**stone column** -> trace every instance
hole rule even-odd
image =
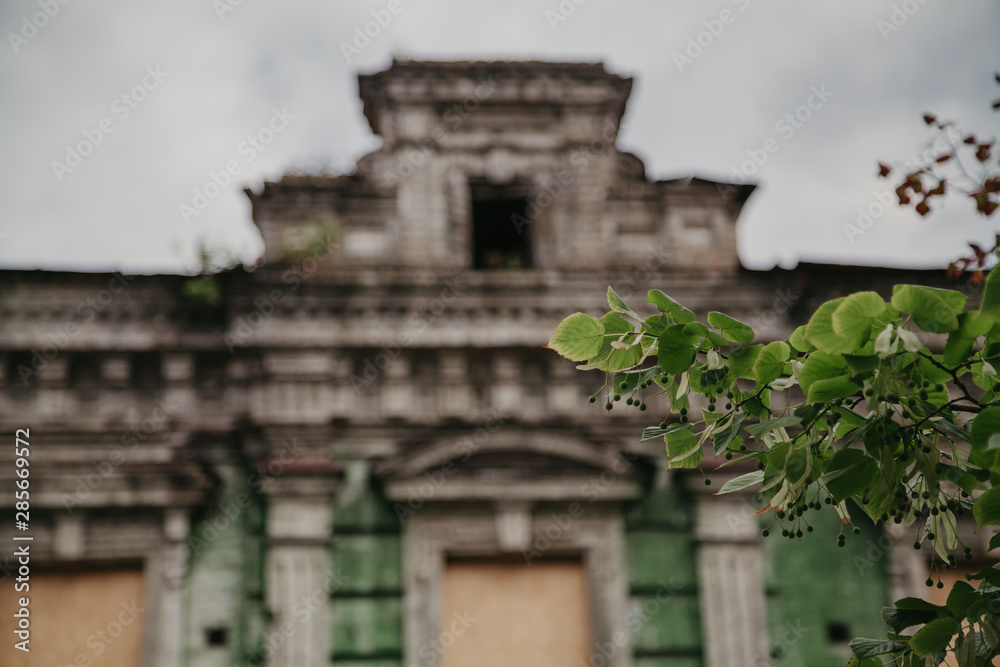
[[[754,664],[758,657],[767,657],[769,647],[763,574],[764,558],[760,533],[749,494],[734,493],[723,496],[713,496],[730,475],[710,475],[713,484],[706,488],[700,478],[691,478],[691,488],[695,490],[695,535],[699,544],[697,560],[699,580],[701,620],[706,667],[728,667]]]
[[[187,572],[188,554],[187,539],[190,527],[189,511],[185,509],[167,509],[164,516],[163,533],[164,541],[159,552],[154,558],[156,595],[149,595],[145,604],[149,611],[151,626],[149,631],[155,639],[146,646],[152,649],[149,663],[158,667],[181,667],[184,651],[184,583]],[[157,608],[150,608],[153,599],[158,599]]]
[[[890,521],[886,526],[884,538],[880,538],[879,549],[879,556],[884,555],[887,546],[889,561],[890,603],[905,597],[922,597],[926,589],[924,582],[928,575],[928,566],[924,552],[913,549],[913,544],[917,536],[914,529]]]
[[[333,498],[337,484],[337,469],[328,462],[298,461],[286,466],[282,473],[269,478],[264,490],[267,496],[266,605],[272,616],[272,623],[265,633],[264,651],[269,667],[326,667],[329,663],[331,626],[329,616],[329,594],[337,583],[330,552],[333,520]]]

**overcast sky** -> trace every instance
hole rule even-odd
[[[609,71],[636,78],[618,144],[644,159],[650,179],[695,175],[724,180],[772,138],[777,148],[752,177],[761,184],[740,218],[739,245],[743,264],[757,269],[806,261],[940,267],[962,252],[965,240],[990,238],[1000,218],[986,221],[964,200],[954,199],[927,220],[893,207],[852,243],[844,224],[857,224],[858,207],[869,207],[890,184],[875,177],[877,159],[904,161],[921,150],[930,136],[920,116],[930,110],[982,135],[996,136],[1000,118],[989,106],[1000,93],[991,76],[1000,68],[1000,2],[979,0],[797,2],[793,1],[515,0],[494,1],[400,0],[402,10],[348,61],[343,47],[389,0],[327,2],[240,0],[150,2],[126,1],[7,0],[0,4],[0,153],[0,267],[181,272],[194,269],[198,240],[252,259],[263,249],[242,188],[278,178],[288,169],[350,170],[357,159],[378,146],[361,113],[356,75],[386,68],[393,54],[416,59],[526,59],[604,61]],[[238,160],[241,173],[187,225],[178,211],[229,160]],[[276,109],[292,116],[271,143],[253,152],[240,144],[270,121]],[[825,91],[799,128],[776,123],[809,101],[814,91]],[[67,146],[96,143],[87,156],[67,157]],[[689,38],[708,46],[689,51]]]

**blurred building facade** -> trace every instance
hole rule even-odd
[[[794,270],[747,271],[738,264],[735,224],[754,187],[693,178],[651,181],[640,158],[617,149],[616,138],[633,82],[595,64],[394,62],[388,70],[359,78],[365,117],[384,144],[342,176],[289,176],[247,193],[267,251],[262,266],[199,278],[0,271],[1,416],[7,432],[31,428],[32,663],[4,643],[2,664],[70,664],[214,667],[265,664],[277,667],[543,664],[629,667],[731,667],[735,665],[841,665],[851,636],[881,636],[880,605],[919,586],[927,571],[907,536],[868,528],[839,551],[823,525],[801,545],[762,537],[751,496],[715,496],[729,469],[702,475],[667,470],[662,440],[640,442],[642,427],[662,419],[661,405],[604,411],[604,376],[581,372],[543,346],[559,320],[575,310],[601,314],[608,284],[638,307],[650,288],[662,289],[701,315],[717,309],[752,324],[764,340],[786,337],[821,301],[862,288],[887,292],[895,282],[940,283],[940,273],[803,265]],[[0,493],[9,545],[15,505],[12,447],[0,452]],[[11,629],[16,562],[3,553],[3,628]],[[820,559],[828,576],[817,581],[808,571]]]

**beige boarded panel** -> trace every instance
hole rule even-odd
[[[448,563],[445,573],[441,624],[438,647],[431,647],[430,651],[440,651],[443,667],[576,667],[589,661],[591,642],[586,572],[580,560],[536,561],[530,565],[515,561],[477,560],[461,560]]]
[[[14,592],[14,583],[9,578],[0,588],[0,665],[6,667],[140,667],[144,620],[142,571],[138,569],[103,569],[90,571],[55,573],[32,572],[30,576],[30,615],[31,625],[30,654],[14,648],[16,620],[13,616],[18,604],[17,599],[26,594]]]

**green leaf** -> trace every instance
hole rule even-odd
[[[799,448],[792,451],[788,457],[785,466],[786,476],[790,484],[795,484],[804,478],[809,473],[809,456],[807,448]]]
[[[634,333],[635,326],[624,319],[616,313],[609,313],[602,317],[600,321],[604,328],[605,336],[601,351],[597,355],[598,359],[602,360],[599,367],[603,370],[610,372],[616,372],[632,368],[638,363],[642,356],[641,346],[637,344],[625,349],[615,349],[612,344],[624,335],[623,343],[633,343],[638,335]]]
[[[754,337],[754,332],[749,326],[730,317],[720,312],[713,311],[708,314],[708,323],[712,326],[718,329],[727,340],[742,344],[748,344],[752,342]]]
[[[609,305],[614,312],[625,314],[637,321],[642,321],[642,318],[637,315],[632,309],[628,307],[618,294],[617,294],[611,286],[608,287],[607,297]]]
[[[783,479],[784,477],[783,473],[787,459],[792,447],[792,442],[780,442],[772,447],[766,456],[766,460],[768,467],[767,473],[770,474],[772,468],[778,471],[780,477]]]
[[[833,314],[845,299],[845,296],[822,304],[813,315],[807,326],[806,337],[808,341],[818,349],[831,354],[855,353],[864,342],[866,334],[850,337],[839,336],[834,329],[832,319]]]
[[[758,439],[765,434],[773,431],[779,428],[785,428],[796,425],[802,422],[802,418],[795,416],[785,416],[756,424],[750,425],[746,429],[749,434]]]
[[[724,347],[730,344],[728,340],[724,337],[717,333],[713,331],[708,331],[707,337],[710,342],[717,347]]]
[[[728,424],[712,434],[714,445],[714,451],[717,456],[723,454],[731,443],[740,436],[742,424],[747,417],[745,412],[733,413]]]
[[[683,325],[682,332],[685,334],[692,336],[701,336],[706,337],[709,335],[710,331],[706,325],[700,322],[694,321]]]
[[[731,371],[735,377],[750,379],[754,378],[752,368],[760,352],[764,346],[760,344],[750,346],[737,348],[730,351],[727,361]]]
[[[958,292],[913,285],[895,285],[891,304],[901,311],[910,313],[917,325],[926,331],[940,333],[945,333],[956,330],[959,325],[957,317],[964,309],[967,298]]]
[[[994,323],[977,311],[969,311],[958,315],[959,328],[949,334],[943,353],[943,360],[946,365],[955,366],[966,360],[972,351],[975,339],[986,334]]]
[[[948,610],[957,618],[964,617],[970,605],[978,598],[978,594],[974,588],[966,582],[962,581],[956,581],[953,585],[951,590],[948,596],[946,605]]]
[[[789,338],[789,342],[793,348],[800,352],[807,353],[816,349],[816,347],[809,342],[807,338],[807,325],[801,325],[794,330]]]
[[[974,449],[987,451],[1000,448],[1000,407],[992,406],[984,409],[971,420],[970,431],[970,436]]]
[[[667,328],[658,339],[658,362],[661,368],[668,374],[675,375],[687,371],[694,362],[697,350],[695,346],[698,341],[697,337],[683,333],[684,325],[678,324]]]
[[[833,355],[820,351],[815,351],[807,357],[798,376],[798,381],[803,391],[807,393],[813,382],[843,375],[849,369],[842,355]]]
[[[996,649],[1000,643],[1000,635],[994,627],[995,621],[987,619],[984,619],[980,625],[982,632],[981,636],[985,639],[991,650]]]
[[[867,456],[863,451],[855,449],[842,449],[827,463],[825,479],[825,486],[832,497],[839,502],[861,493],[866,490],[878,475],[879,470],[876,462]]]
[[[782,375],[784,363],[789,357],[791,350],[788,344],[783,341],[776,341],[766,344],[758,355],[753,368],[756,381],[760,385],[767,385]]]
[[[648,291],[648,303],[657,307],[660,312],[670,314],[677,323],[687,323],[695,320],[694,313],[661,291],[656,289]]]
[[[951,642],[952,638],[960,628],[959,622],[953,618],[939,618],[927,624],[916,633],[909,642],[910,647],[916,655],[923,657],[930,656],[945,650]]]
[[[834,333],[845,338],[855,338],[869,332],[875,320],[885,309],[886,304],[883,298],[875,292],[866,291],[852,294],[844,299],[833,312],[831,316]]]
[[[950,366],[955,366],[960,364],[968,358],[972,352],[974,344],[974,340],[961,337],[958,331],[953,331],[949,336],[943,351],[943,357],[944,363]]]
[[[703,453],[699,440],[688,427],[687,429],[666,434],[666,445],[671,468],[697,468],[702,461]]]
[[[687,424],[674,423],[665,427],[655,426],[648,427],[643,430],[642,436],[640,442],[660,438],[668,434],[682,430],[689,429],[691,425]]]
[[[883,667],[883,664],[880,658],[874,657],[859,661],[859,659],[853,655],[847,664],[847,667]]]
[[[600,320],[584,313],[577,312],[567,317],[559,324],[548,343],[548,347],[571,361],[586,361],[598,355],[604,343],[603,335],[605,330]]]
[[[659,336],[668,326],[671,326],[672,322],[667,317],[662,314],[648,316],[643,322],[643,330],[655,336]]]
[[[811,403],[820,403],[852,396],[863,388],[846,376],[839,377],[819,380],[811,384],[807,393],[807,400]]]
[[[980,306],[980,311],[983,316],[995,322],[1000,323],[1000,271],[991,270],[987,276],[985,283],[984,290]]]
[[[916,625],[921,625],[939,617],[939,609],[922,609],[918,610],[902,609],[891,607],[884,607],[882,610],[882,617],[886,624],[896,633],[900,633],[907,628]]]
[[[849,355],[845,354],[842,358],[853,375],[862,375],[879,368],[882,360],[876,355]]]
[[[1000,587],[1000,564],[988,566],[982,568],[977,572],[973,574],[965,574],[967,580],[985,580],[990,584],[994,586]]]
[[[939,615],[943,608],[920,598],[912,597],[906,597],[895,602],[895,608],[902,610],[910,610],[931,611]]]
[[[889,654],[906,649],[906,645],[899,642],[864,638],[856,638],[851,641],[849,645],[854,654],[859,660],[863,660]]]
[[[948,420],[943,419],[940,421],[931,422],[934,426],[948,435],[963,441],[971,443],[971,438],[968,432]]]
[[[975,502],[972,507],[973,515],[977,524],[977,529],[981,529],[986,526],[991,525],[1000,525],[1000,485],[989,489],[982,494]]]
[[[957,653],[959,667],[976,667],[976,640],[975,633],[971,632],[967,635],[964,635]]]
[[[988,546],[988,551],[992,551],[996,549],[1000,548],[1000,531],[998,531],[991,539]]]
[[[757,485],[762,483],[764,478],[764,471],[753,471],[730,480],[726,482],[716,495],[725,494],[742,490],[749,487]]]

